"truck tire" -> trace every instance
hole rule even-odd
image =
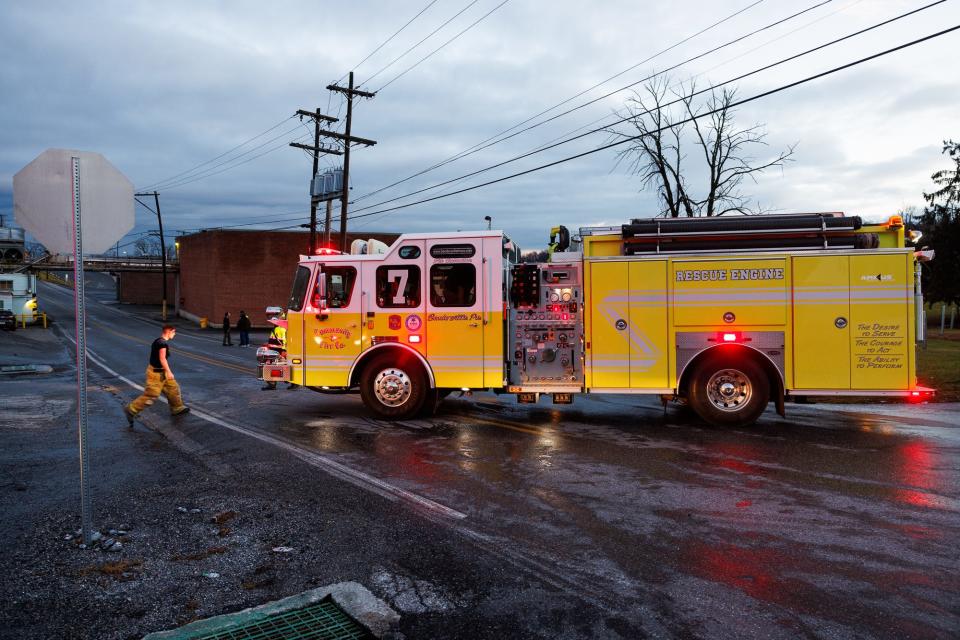
[[[363,402],[378,418],[390,420],[400,420],[416,416],[422,408],[427,395],[428,388],[426,376],[422,366],[412,358],[388,353],[376,357],[365,367],[361,378],[360,389]]]
[[[715,426],[730,427],[746,426],[755,423],[768,404],[770,395],[770,385],[765,371],[754,361],[740,352],[736,358],[710,356],[698,364],[693,372],[687,394],[692,408],[705,421]]]

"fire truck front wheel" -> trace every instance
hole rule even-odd
[[[761,415],[769,401],[770,391],[769,380],[761,367],[750,358],[738,358],[734,361],[725,358],[709,357],[700,363],[694,370],[688,390],[690,405],[702,419],[716,426],[738,427],[753,424]]]
[[[414,416],[422,409],[427,393],[427,382],[425,373],[421,365],[412,359],[399,357],[391,354],[385,354],[376,358],[366,366],[361,377],[360,391],[365,405],[381,419],[406,419]]]

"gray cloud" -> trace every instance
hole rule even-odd
[[[419,7],[372,1],[344,8],[285,2],[271,3],[84,3],[40,2],[7,5],[0,29],[0,81],[6,92],[0,108],[0,213],[12,210],[12,175],[49,146],[101,151],[141,188],[220,154],[302,108],[342,109],[340,100],[323,90],[413,15]],[[357,108],[354,132],[379,143],[353,153],[353,195],[365,194],[440,161],[650,56],[735,10],[727,4],[697,1],[660,5],[622,0],[598,3],[511,1],[467,34]],[[771,150],[799,141],[796,162],[748,187],[763,204],[782,210],[849,210],[877,214],[917,202],[938,165],[940,139],[955,136],[958,85],[941,68],[956,47],[951,36],[744,107],[738,115],[743,123],[766,122]],[[608,151],[507,182],[386,215],[357,219],[357,229],[407,231],[482,227],[485,214],[527,248],[542,245],[550,225],[616,224],[630,217],[656,214],[656,198],[622,169],[613,170],[614,154]],[[175,229],[235,224],[250,220],[306,215],[310,161],[303,153],[284,147],[232,170],[173,189],[160,189],[166,226]],[[705,72],[700,82],[718,81],[915,6],[906,0],[836,1],[807,17],[674,72],[678,79]],[[428,186],[514,156],[595,119],[607,117],[622,101],[617,96],[358,203],[355,208]],[[948,5],[821,55],[742,82],[739,91],[746,96],[932,31],[951,21]],[[609,83],[603,90],[631,82],[796,10],[781,3],[764,3]],[[465,4],[440,2],[356,72],[360,83]],[[377,88],[497,4],[483,0],[417,52],[370,82],[368,88]],[[607,139],[602,135],[464,181],[474,184],[582,151]],[[138,206],[136,232],[151,228],[153,215]],[[308,132],[302,127],[274,145]]]

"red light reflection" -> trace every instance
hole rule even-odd
[[[769,548],[757,549],[726,544],[710,545],[703,543],[694,543],[688,547],[688,551],[685,555],[692,572],[700,577],[727,585],[737,589],[756,599],[795,607],[797,603],[791,594],[799,585],[794,581],[773,574],[771,569],[777,567],[786,567],[791,564],[777,551]]]
[[[929,492],[940,489],[940,482],[934,469],[935,465],[935,457],[928,444],[921,440],[911,440],[898,445],[894,451],[894,469],[895,479],[910,488],[898,489],[895,493],[899,501],[915,506],[931,508],[942,507],[942,501],[935,495]]]

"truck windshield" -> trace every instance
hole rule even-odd
[[[289,310],[298,311],[302,310],[307,289],[310,277],[310,269],[300,266],[296,273],[287,307]]]

